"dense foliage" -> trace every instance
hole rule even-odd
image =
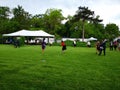
[[[43,14],[38,14],[33,16],[23,9],[23,7],[18,5],[18,7],[16,7],[11,10],[10,9],[9,7],[0,6],[0,36],[2,36],[2,34],[10,33],[13,32],[18,31],[22,29],[38,30],[41,29],[51,34],[53,34],[57,37],[70,37],[79,38],[86,37],[84,38],[94,37],[100,39],[104,38],[111,39],[120,35],[119,28],[116,24],[112,23],[107,24],[106,26],[103,24],[101,19],[98,18],[101,16],[97,15],[95,16],[94,11],[92,11],[86,7],[79,7],[75,15],[66,17],[65,18],[62,14],[62,10],[60,9],[47,9],[45,13]],[[64,20],[66,20],[66,22],[64,23],[61,22]],[[83,35],[84,33],[84,37]]]

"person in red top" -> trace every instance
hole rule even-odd
[[[64,41],[61,41],[62,51],[66,50],[66,45]]]

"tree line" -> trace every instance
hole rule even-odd
[[[100,19],[100,17],[99,15],[95,15],[94,11],[91,10],[87,7],[78,7],[78,11],[77,9],[75,15],[71,16],[69,15],[66,17],[65,18],[62,14],[62,10],[53,8],[51,9],[47,9],[45,13],[43,14],[39,14],[33,15],[23,9],[23,7],[18,5],[18,6],[12,9],[8,8],[10,7],[0,6],[0,38],[1,38],[3,33],[4,34],[10,33],[24,29],[35,30],[39,30],[41,29],[51,34],[53,34],[57,37],[56,38],[66,37],[73,38],[85,38],[94,37],[100,39],[106,38],[108,39],[112,39],[120,35],[119,27],[114,23],[109,23],[106,25],[105,25],[101,22],[104,20]],[[65,24],[61,22],[64,20],[66,20]]]

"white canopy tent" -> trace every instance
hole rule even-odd
[[[30,36],[43,37],[54,37],[54,35],[49,34],[45,32],[42,30],[33,31],[25,30],[21,30],[16,32],[8,34],[3,34],[3,36]]]
[[[112,41],[115,41],[120,40],[120,36],[118,37],[117,37]]]
[[[52,39],[54,43],[54,35],[49,34],[42,30],[31,31],[29,30],[21,30],[19,31],[7,34],[3,34],[3,36],[14,37],[19,37],[23,36],[28,37],[32,37],[43,38],[47,38],[46,42],[49,43],[51,40]],[[32,42],[33,41],[34,43],[35,41],[36,40],[32,40],[32,41],[29,41]],[[40,40],[41,40],[41,39],[40,38]],[[25,39],[25,41],[26,41],[26,40]],[[28,40],[27,41],[28,43]],[[38,39],[38,41],[39,41],[39,40]]]
[[[87,40],[90,41],[94,41],[95,40],[96,42],[97,38],[91,37]]]

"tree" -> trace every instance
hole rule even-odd
[[[115,38],[115,37],[119,36],[119,31],[120,33],[119,28],[116,24],[112,23],[108,24],[107,24],[105,28],[105,34],[106,38],[110,39],[110,40]]]
[[[9,7],[0,7],[0,20],[3,20],[4,18],[4,20],[9,18],[10,11]]]
[[[61,22],[64,18],[61,12],[63,11],[60,9],[47,9],[47,10],[44,15],[44,24],[46,28],[46,31],[52,34],[56,34],[57,31],[61,29],[60,25],[61,27]]]
[[[64,24],[64,28],[62,32],[63,32],[63,36],[66,37],[70,37],[71,35],[71,28],[70,30],[71,26],[73,26],[71,22],[71,21],[73,17],[69,15],[68,15],[66,19],[65,17],[66,23]]]
[[[36,15],[31,18],[31,22],[32,28],[38,28],[43,29],[44,27],[44,14],[38,14]]]
[[[85,27],[86,32],[85,37],[89,38],[90,37],[94,37],[98,39],[104,39],[105,37],[104,36],[105,28],[104,30],[104,25],[102,24],[97,24],[91,23],[87,23],[86,22]]]
[[[23,7],[18,5],[18,7],[13,9],[13,15],[14,15],[12,19],[14,21],[18,22],[19,23],[19,27],[18,30],[23,29],[29,29],[30,25],[31,25],[30,22],[31,15],[22,8]]]
[[[80,6],[77,11],[75,15],[74,16],[73,21],[75,22],[81,20],[82,20],[83,24],[82,22],[82,38],[84,42],[84,35],[85,37],[84,32],[84,25],[85,21],[91,21],[95,23],[101,22],[103,20],[99,20],[99,17],[94,18],[94,11],[92,11],[89,9],[87,8],[89,7],[82,7]]]
[[[5,30],[7,30],[7,26],[6,25],[9,21],[10,10],[9,7],[0,7],[0,34],[1,34],[5,33]]]

